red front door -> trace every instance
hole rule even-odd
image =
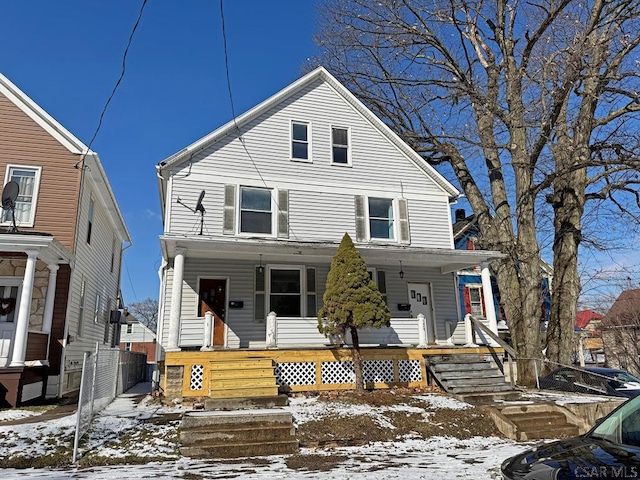
[[[226,307],[226,280],[216,279],[201,279],[199,292],[199,316],[204,318],[205,312],[210,311],[213,313],[213,346],[224,346]]]

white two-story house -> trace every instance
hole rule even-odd
[[[372,347],[370,369],[379,371],[373,384],[425,382],[422,356],[428,348],[469,344],[457,295],[456,272],[469,265],[483,265],[500,256],[497,252],[454,250],[449,206],[460,193],[322,67],[318,68],[242,115],[158,164],[157,175],[165,229],[160,239],[163,258],[158,335],[159,357],[164,388],[173,394],[214,395],[208,379],[211,358],[267,357],[275,362],[279,387],[316,389],[349,383],[351,377],[339,348],[323,354],[331,342],[317,331],[317,318],[331,261],[345,232],[350,234],[387,302],[393,318],[390,327],[361,333],[361,343]],[[496,332],[495,315],[487,323]]]

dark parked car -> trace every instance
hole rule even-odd
[[[598,367],[575,368],[563,367],[543,377],[539,377],[538,381],[541,389],[561,390],[569,392],[626,397],[634,397],[640,394],[640,380],[623,370]]]
[[[575,438],[544,444],[507,459],[501,466],[502,475],[504,480],[535,480],[610,479],[640,479],[640,395],[625,402],[601,421],[590,431],[584,435]]]

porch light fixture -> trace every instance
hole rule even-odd
[[[263,265],[262,264],[262,254],[259,254],[259,259],[260,257],[258,271],[259,273],[263,273],[264,269]]]
[[[404,276],[404,272],[402,266],[402,262],[400,259],[399,264],[400,262],[400,268],[399,275],[402,280]]]

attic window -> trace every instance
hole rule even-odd
[[[291,129],[291,158],[295,160],[310,160],[310,147],[309,134],[310,126],[308,123],[300,122],[292,122]]]
[[[332,164],[346,165],[350,165],[349,144],[349,129],[341,127],[332,127]]]

